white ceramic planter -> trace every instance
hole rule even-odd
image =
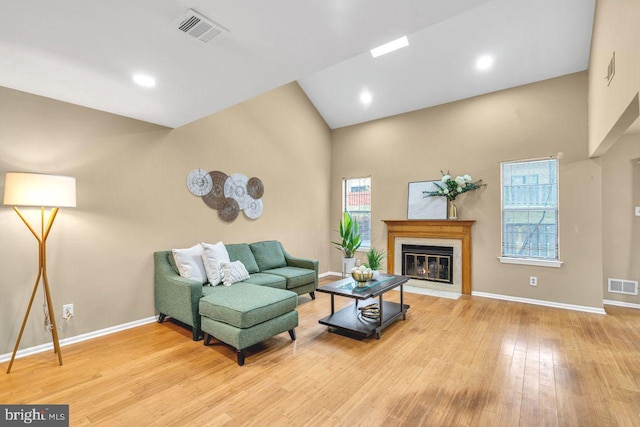
[[[347,276],[350,275],[351,271],[355,266],[355,257],[348,258],[344,257],[342,257],[342,270],[343,276]]]

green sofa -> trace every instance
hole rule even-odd
[[[309,293],[312,299],[315,299],[315,291],[318,285],[318,261],[294,257],[288,254],[279,241],[263,241],[250,244],[225,244],[231,261],[242,261],[251,277],[239,283],[245,283],[293,291],[298,295]],[[192,327],[194,341],[202,339],[201,320],[199,305],[201,298],[213,293],[224,295],[225,288],[220,285],[214,287],[200,284],[192,280],[181,277],[175,265],[171,251],[154,252],[154,295],[155,307],[159,314],[158,322],[162,322],[167,315]]]

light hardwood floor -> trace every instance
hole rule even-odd
[[[59,367],[52,353],[44,353],[16,360],[11,374],[0,374],[0,403],[70,403],[71,425],[141,426],[266,425],[333,425],[538,426],[640,426],[640,311],[608,306],[606,316],[465,296],[458,301],[405,293],[405,302],[411,305],[406,321],[399,321],[383,331],[382,339],[356,340],[328,332],[317,320],[329,313],[330,296],[318,293],[315,301],[301,296],[299,305],[300,323],[294,343],[285,332],[249,350],[245,366],[238,367],[234,352],[223,346],[204,347],[202,342],[192,342],[190,330],[171,322],[151,324],[63,348],[64,365]],[[338,307],[353,303],[349,300],[336,298]],[[398,301],[399,292],[391,291],[388,299]]]

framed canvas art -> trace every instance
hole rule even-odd
[[[447,219],[447,201],[446,197],[429,197],[424,195],[423,191],[438,191],[434,183],[440,181],[421,181],[419,182],[410,182],[408,192],[408,212],[407,217],[409,220],[414,219]]]

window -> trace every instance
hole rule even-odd
[[[502,194],[502,257],[513,259],[517,258],[543,262],[538,265],[560,266],[560,263],[545,264],[544,261],[558,261],[558,163],[557,159],[508,162],[502,163],[501,170]],[[510,262],[502,258],[502,262]]]
[[[348,178],[343,180],[344,186],[344,210],[350,213],[358,222],[359,230],[361,234],[362,248],[371,248],[371,177],[364,178]]]

